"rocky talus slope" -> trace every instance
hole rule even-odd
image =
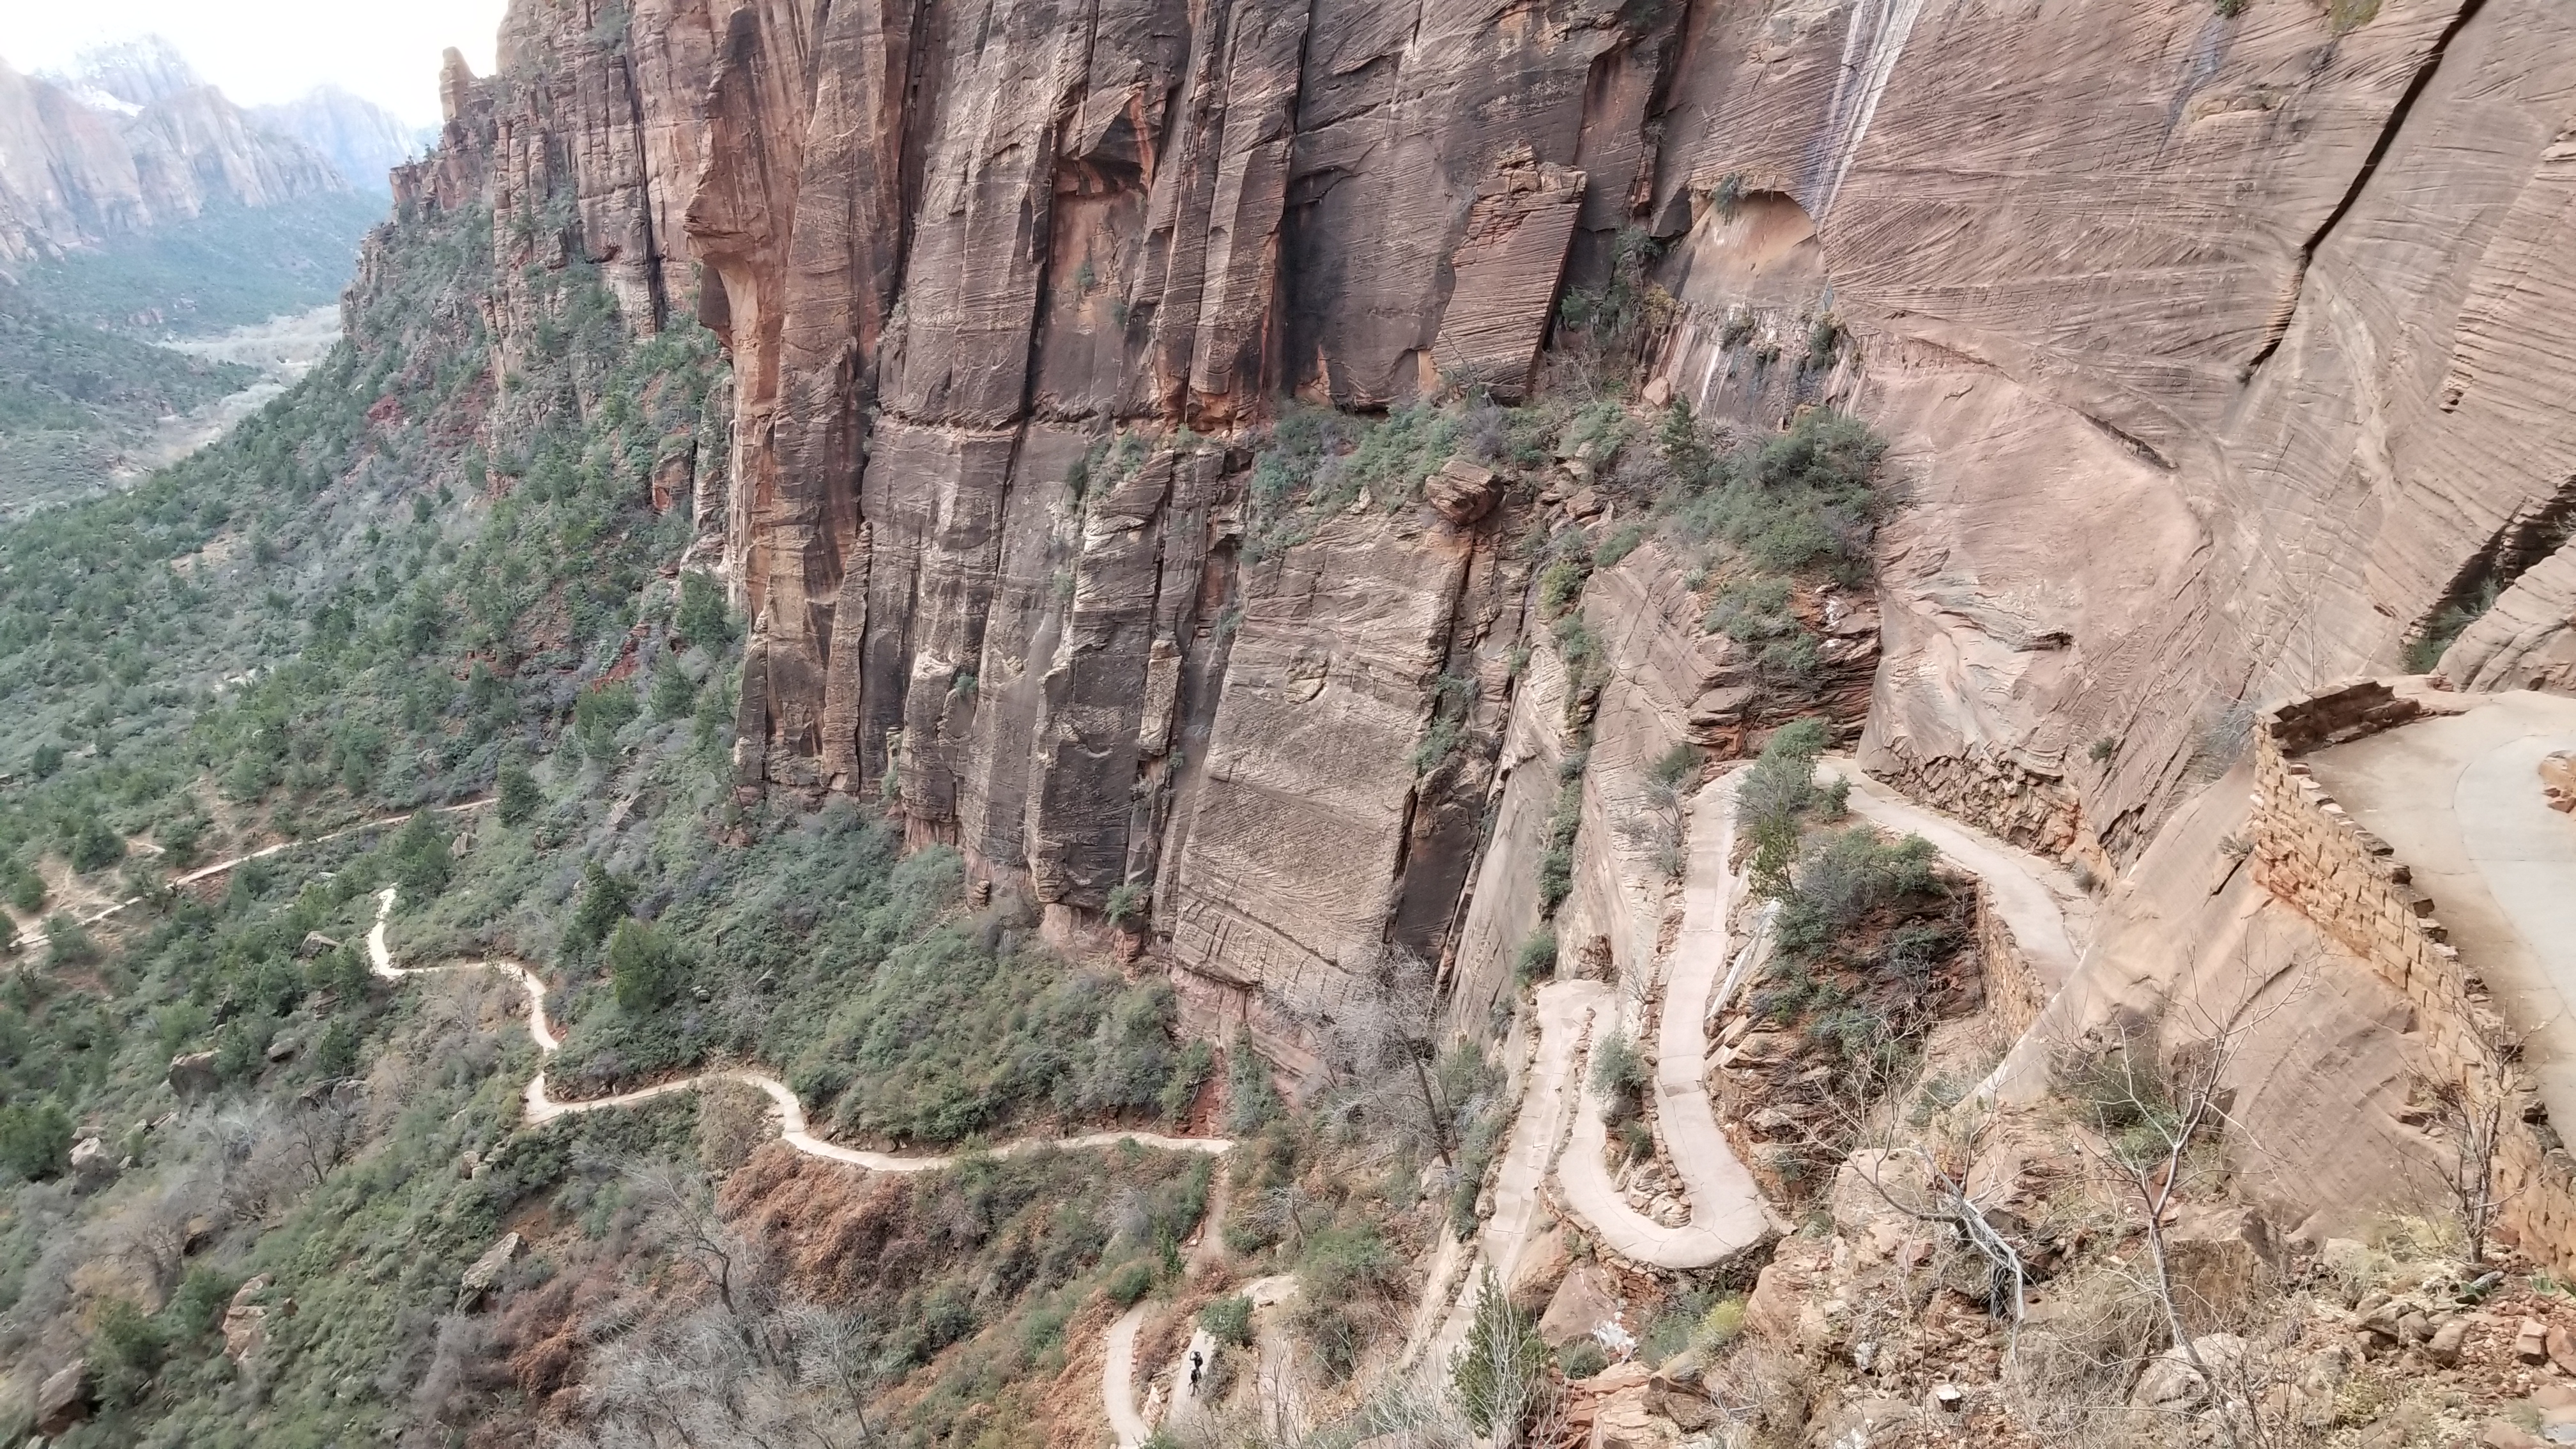
[[[319,151],[266,127],[198,78],[167,44],[154,42],[98,54],[77,77],[29,77],[0,62],[0,265],[20,265],[199,216],[211,206],[267,207],[306,197],[346,192],[348,185]]]
[[[1326,999],[1386,941],[1442,956],[1465,934],[1479,818],[1529,753],[1506,748],[1527,579],[1502,545],[1534,507],[1356,509],[1275,550],[1246,542],[1251,455],[1235,431],[1295,397],[1372,410],[1468,380],[1507,400],[1527,387],[1559,297],[1611,286],[1620,254],[1648,255],[1656,383],[1708,413],[1772,423],[1804,401],[1845,401],[1890,435],[1913,500],[1882,545],[1884,643],[1863,763],[2022,845],[2127,859],[2263,699],[2435,644],[2446,606],[2514,583],[2553,547],[2576,449],[2565,383],[2567,90],[2576,77],[2576,17],[2538,0],[1985,7],[1914,0],[1513,10],[1425,3],[807,6],[784,0],[520,0],[492,79],[449,65],[446,144],[397,180],[409,206],[492,206],[498,346],[529,329],[524,266],[586,257],[639,319],[695,309],[732,350],[733,400],[675,472],[696,485],[707,559],[755,620],[737,763],[743,788],[893,796],[919,839],[959,843],[984,875],[1028,884],[1063,934],[1119,916],[1219,999]],[[1736,723],[1724,641],[1651,667],[1655,732],[1715,743]],[[1443,676],[1471,681],[1470,749],[1447,771],[1416,769]]]

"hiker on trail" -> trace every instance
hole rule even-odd
[[[1200,1386],[1203,1363],[1203,1355],[1199,1350],[1193,1350],[1190,1359],[1190,1390],[1194,1397]]]

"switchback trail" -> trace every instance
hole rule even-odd
[[[542,1068],[529,1082],[523,1094],[525,1122],[536,1126],[565,1116],[644,1103],[720,1081],[738,1082],[759,1090],[770,1099],[785,1143],[799,1153],[872,1171],[917,1174],[954,1163],[952,1155],[901,1155],[847,1147],[813,1136],[800,1098],[778,1077],[745,1068],[717,1069],[607,1097],[562,1101],[551,1097]],[[544,982],[524,963],[506,959],[475,960],[406,968],[395,964],[388,942],[388,923],[398,892],[390,886],[379,893],[377,917],[366,939],[371,973],[391,981],[443,971],[490,969],[514,978],[528,997],[528,1028],[542,1058],[556,1053],[562,1042],[546,1011]],[[1135,1402],[1133,1383],[1134,1343],[1145,1305],[1138,1304],[1106,1330],[1103,1405],[1120,1446],[1141,1445],[1150,1436]],[[1214,1155],[1228,1152],[1235,1143],[1222,1137],[1185,1137],[1138,1131],[1109,1131],[1064,1137],[1021,1139],[989,1150],[988,1156],[1005,1157],[1043,1148],[1078,1149],[1109,1147],[1128,1142],[1157,1149]],[[1267,1306],[1293,1289],[1293,1277],[1254,1283],[1256,1306]],[[1217,1220],[1212,1213],[1203,1231],[1213,1231]]]
[[[322,843],[380,829],[405,824],[421,811],[410,811],[360,822],[322,835],[283,841],[241,855],[226,858],[171,878],[169,884],[173,889],[197,883],[254,861],[270,857],[295,848]],[[98,924],[147,899],[143,894],[122,898],[89,914],[74,917],[82,927]],[[487,797],[443,806],[423,807],[427,813],[462,813],[493,804],[493,797]],[[40,931],[20,937],[21,945],[30,947],[44,944],[47,938]]]
[[[1135,1339],[1151,1304],[1141,1301],[1118,1318],[1106,1333],[1103,1378],[1103,1400],[1118,1449],[1139,1449],[1151,1440],[1156,1428],[1147,1422],[1147,1408],[1137,1400],[1134,1378]],[[1194,1327],[1189,1343],[1174,1362],[1169,1408],[1161,1420],[1168,1425],[1199,1409],[1196,1393],[1181,1367],[1195,1356],[1202,1362],[1212,1361],[1220,1347],[1205,1326]],[[1235,1291],[1249,1300],[1256,1314],[1294,1297],[1297,1285],[1295,1274],[1279,1274],[1251,1281]],[[1255,1369],[1263,1376],[1264,1402],[1274,1401],[1282,1366],[1264,1354]]]
[[[2001,841],[1972,826],[1910,802],[1845,759],[1827,759],[1819,767],[1825,777],[1849,782],[1849,812],[1885,830],[1925,838],[1946,860],[1978,877],[1994,910],[2052,1001],[2073,977],[2091,921],[2091,899],[2063,866]],[[2000,1098],[2010,1090],[2028,1091],[2046,1079],[2045,1011],[1969,1095]]]
[[[1670,971],[1656,1033],[1655,1091],[1662,1138],[1692,1207],[1688,1224],[1667,1227],[1633,1208],[1617,1188],[1606,1163],[1607,1133],[1599,1092],[1587,1072],[1571,1144],[1558,1169],[1567,1204],[1611,1248],[1627,1259],[1667,1269],[1704,1269],[1761,1242],[1773,1231],[1759,1188],[1719,1126],[1707,1084],[1709,1041],[1706,1025],[1714,994],[1733,954],[1728,925],[1737,885],[1732,869],[1736,772],[1704,784],[1696,798],[1690,826],[1682,922],[1670,955]],[[1609,1007],[1608,990],[1598,989],[1599,1006]]]
[[[720,1081],[737,1081],[770,1097],[786,1143],[800,1153],[873,1171],[911,1173],[933,1170],[955,1162],[954,1155],[893,1154],[847,1147],[813,1136],[798,1096],[776,1076],[744,1068],[721,1068],[607,1097],[562,1101],[551,1098],[542,1069],[532,1078],[524,1092],[526,1122],[535,1126],[568,1115],[634,1105]],[[529,997],[529,1031],[542,1057],[552,1055],[562,1044],[546,1013],[544,983],[524,963],[503,959],[450,962],[437,966],[405,968],[395,965],[387,940],[388,920],[398,892],[389,886],[378,895],[379,911],[366,941],[372,973],[389,980],[444,971],[488,968],[514,977]],[[985,1155],[1005,1157],[1043,1148],[1083,1149],[1114,1146],[1125,1141],[1164,1150],[1222,1154],[1234,1145],[1230,1138],[1180,1137],[1140,1131],[1109,1131],[1058,1138],[1024,1138],[992,1149]]]

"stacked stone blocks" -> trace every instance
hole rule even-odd
[[[2251,836],[2253,878],[2270,894],[2299,911],[2366,965],[2413,1006],[2426,1074],[2456,1082],[2477,1102],[2505,1098],[2509,1107],[2497,1156],[2495,1189],[2506,1199],[2502,1222],[2525,1252],[2561,1271],[2576,1266],[2576,1162],[2556,1139],[2515,1068],[2521,1044],[2493,1005],[2481,976],[2458,955],[2427,897],[2390,845],[2363,827],[2320,785],[2300,755],[2401,725],[2424,713],[2420,705],[2378,680],[2364,680],[2275,707],[2258,718]]]

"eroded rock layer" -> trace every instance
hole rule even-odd
[[[752,622],[736,759],[743,789],[893,798],[920,842],[947,842],[1034,895],[1062,932],[1133,921],[1215,1001],[1328,1002],[1391,945],[1451,959],[1488,996],[1526,911],[1491,903],[1489,844],[1525,864],[1558,750],[1513,705],[1524,678],[1563,694],[1563,671],[1528,667],[1530,568],[1501,543],[1528,515],[1451,479],[1441,508],[1366,499],[1284,546],[1248,527],[1249,430],[1287,397],[1371,410],[1470,381],[1507,400],[1528,387],[1563,293],[1648,256],[1657,395],[1759,427],[1826,400],[1854,408],[1892,438],[1910,502],[1882,539],[1877,601],[1825,601],[1837,648],[1876,672],[1869,763],[2020,842],[2097,858],[2134,852],[2184,789],[2236,751],[2257,699],[2393,659],[2470,588],[2555,585],[2538,519],[2576,469],[2564,339],[2576,322],[2567,180],[2576,16],[2543,0],[2089,4],[1890,0],[1473,5],[1447,0],[1042,0],[1008,7],[761,0],[517,0],[492,80],[450,69],[448,145],[398,179],[407,205],[493,206],[496,346],[534,325],[517,269],[587,257],[642,327],[692,306],[733,356],[732,413],[696,450],[702,548]],[[1598,697],[1615,744],[1589,810],[1667,743],[1748,744],[1744,675],[1647,551],[1592,584],[1617,674]],[[2517,613],[2516,657],[2542,657],[2565,612],[2547,598]],[[1615,952],[1624,905],[1583,899]]]

